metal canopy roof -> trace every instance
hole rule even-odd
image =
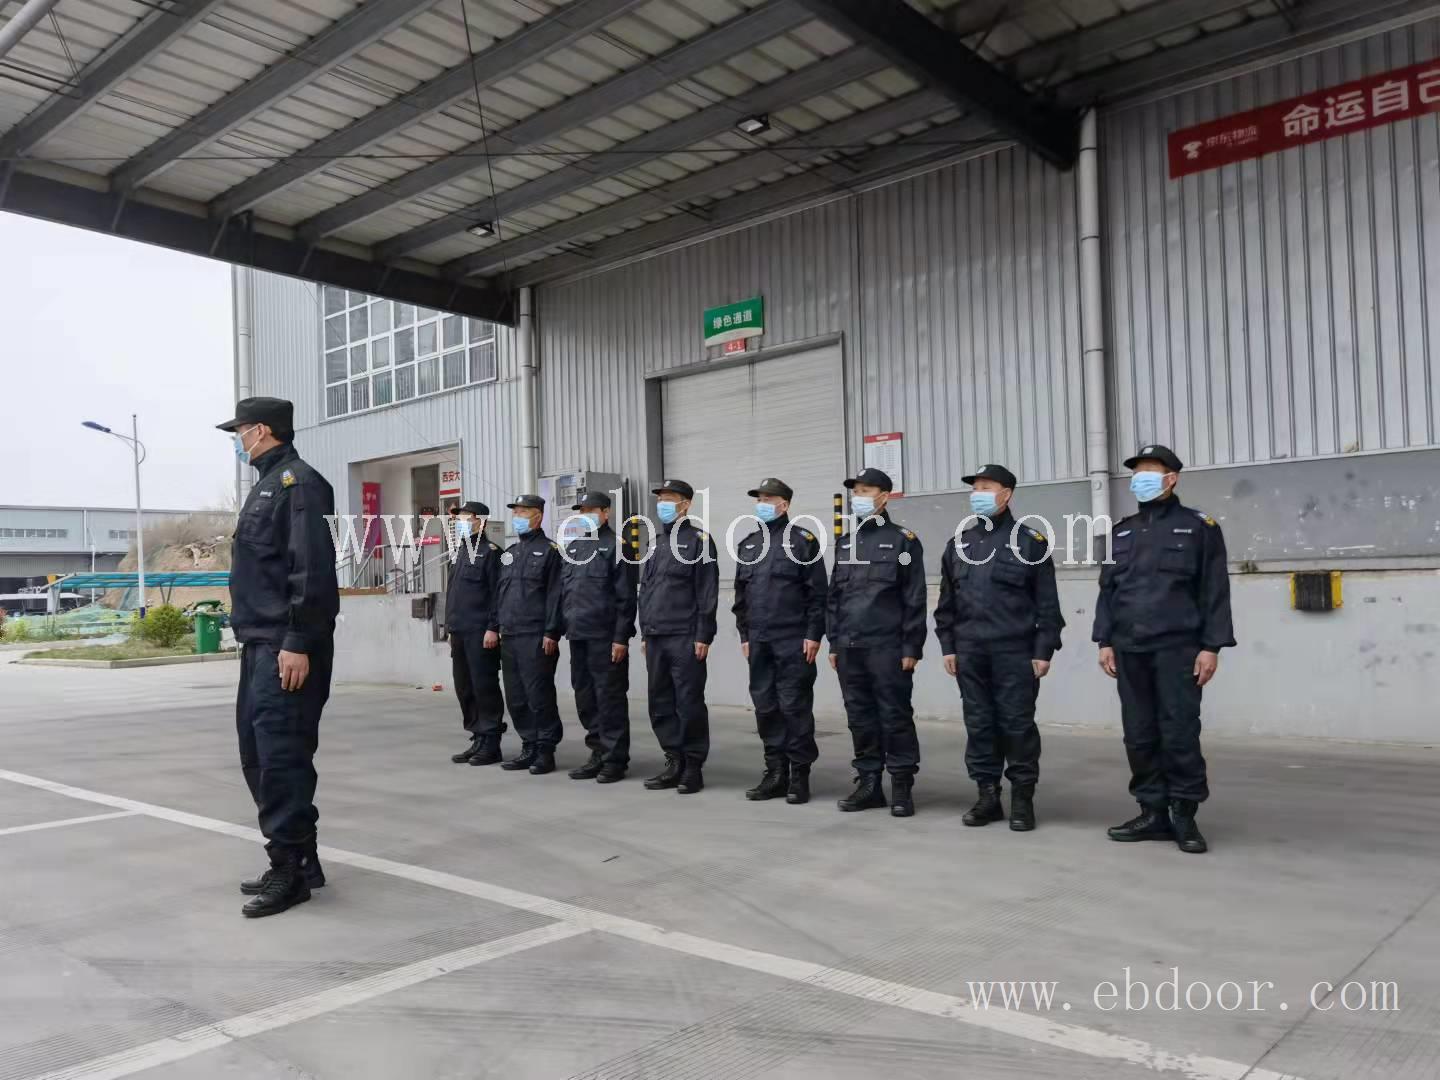
[[[996,145],[1019,141],[1062,169],[1073,160],[1075,109],[1161,90],[1261,57],[1439,13],[1440,3],[1410,0],[1000,0],[367,0],[0,0],[0,208],[498,321],[512,321],[511,289],[588,270]]]

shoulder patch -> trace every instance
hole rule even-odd
[[[1046,536],[1038,531],[1027,526],[1027,531],[1031,537],[1043,543],[1048,542]]]
[[[1199,510],[1194,510],[1193,513],[1204,522],[1207,526],[1218,527],[1218,523],[1210,516],[1204,512]]]
[[[709,536],[705,531],[701,530],[697,530],[698,536],[702,542],[708,542]]]
[[[815,536],[806,530],[800,529],[801,534],[807,542],[815,542]]]
[[[283,487],[287,488],[293,486],[297,483],[297,479],[293,471],[287,468],[282,472],[281,481]]]
[[[916,534],[908,529],[901,529],[907,539],[912,540],[916,540]]]
[[[554,542],[551,542],[550,547],[554,550],[559,551],[560,549],[558,543]]]

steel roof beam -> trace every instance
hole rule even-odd
[[[368,259],[319,247],[243,226],[238,218],[218,235],[216,225],[201,215],[132,198],[121,221],[112,229],[118,197],[108,192],[25,171],[15,171],[0,205],[0,209],[256,268],[406,302],[513,325],[516,318],[508,296],[484,282],[465,284],[408,270],[380,267]]]
[[[255,77],[129,160],[111,175],[112,190],[128,193],[190,152],[214,140],[351,58],[354,54],[436,4],[440,0],[369,0],[320,32]]]
[[[155,7],[80,72],[74,86],[53,94],[0,139],[0,160],[23,155],[99,99],[221,4],[225,0],[177,0],[167,8]]]
[[[1055,166],[1068,169],[1074,164],[1078,151],[1078,116],[1038,99],[1008,75],[981,58],[954,35],[937,26],[903,0],[797,0],[812,12],[855,40],[869,46],[921,82],[950,96],[959,105],[987,116],[1001,130]]]
[[[646,0],[575,0],[571,4],[500,41],[476,55],[473,62],[465,60],[427,82],[312,144],[299,161],[288,157],[213,199],[210,205],[211,216],[224,219],[327,167],[331,160],[344,157],[416,123],[461,98],[472,94],[476,76],[482,88],[501,80],[592,33],[639,6]]]
[[[446,276],[493,273],[504,269],[510,261],[625,222],[647,214],[730,188],[763,172],[749,153],[676,180],[460,258],[441,267]],[[784,166],[813,159],[818,147],[858,144],[944,111],[950,102],[944,96],[930,90],[921,90],[812,130],[766,152],[764,156]]]
[[[808,22],[812,17],[792,0],[775,0],[642,64],[483,139],[476,140],[445,157],[321,213],[300,225],[299,233],[312,242],[484,167],[483,154],[497,157],[535,145],[603,117]]]
[[[838,88],[888,67],[887,61],[862,48],[856,47],[675,121],[605,151],[597,152],[549,173],[374,246],[377,260],[387,261],[457,233],[481,221],[501,220],[520,211],[635,168],[654,158],[733,129],[738,118],[766,113]]]

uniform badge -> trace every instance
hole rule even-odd
[[[912,540],[916,539],[916,535],[912,532],[908,530],[902,530],[907,539]]]
[[[815,542],[815,537],[810,533],[802,529],[801,532],[802,535],[807,542]]]
[[[297,481],[294,474],[291,470],[287,469],[282,472],[281,481],[283,487],[287,488],[294,485]]]
[[[1029,529],[1032,537],[1041,542],[1047,542],[1045,535],[1034,529]]]

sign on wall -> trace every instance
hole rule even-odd
[[[362,483],[362,512],[365,517],[378,519],[381,513],[381,483],[367,481]],[[381,546],[380,520],[370,520],[364,540],[365,547],[372,549]]]
[[[884,472],[891,478],[893,486],[892,496],[902,496],[904,491],[903,472],[903,433],[895,432],[878,434],[864,435],[863,462],[865,468],[877,468]]]
[[[703,318],[704,343],[707,347],[764,335],[764,302],[762,296],[732,304],[705,310]]]
[[[442,500],[448,497],[457,497],[461,494],[462,476],[459,466],[442,465],[440,469],[439,488],[438,494]]]
[[[1430,61],[1314,92],[1246,112],[1176,131],[1168,136],[1169,170],[1172,180],[1238,162],[1440,111],[1440,60]]]

